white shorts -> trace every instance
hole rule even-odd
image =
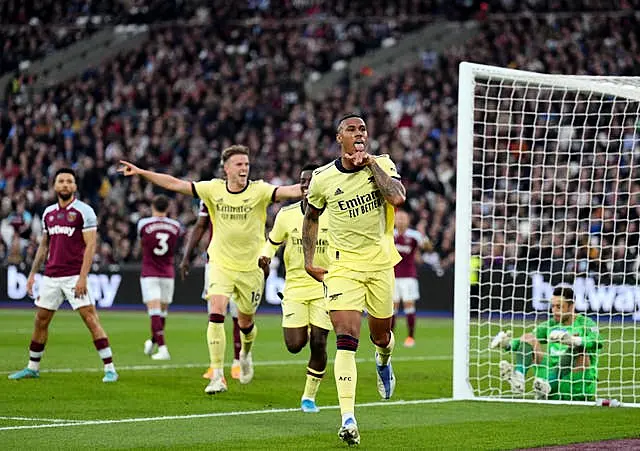
[[[143,303],[147,303],[151,301],[158,300],[162,303],[167,304],[171,304],[173,300],[175,282],[173,278],[159,277],[141,277],[140,281]]]
[[[399,303],[401,300],[405,302],[413,302],[417,301],[420,297],[419,288],[419,284],[417,278],[406,277],[406,278],[395,278],[394,299],[394,303]]]
[[[207,301],[207,306],[209,307],[207,295],[207,291],[209,284],[209,265],[207,264],[204,271],[204,284],[202,293],[201,298]],[[233,299],[233,294],[229,300],[228,310],[233,318],[237,318],[238,312],[237,306]]]
[[[79,278],[79,274],[73,276],[69,276],[52,278],[47,276],[43,276],[40,281],[39,288],[39,294],[35,302],[36,306],[49,310],[56,311],[66,298],[74,310],[85,306],[96,305],[92,298],[90,287],[88,287],[87,294],[78,298],[75,295],[74,290]]]

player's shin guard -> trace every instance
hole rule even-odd
[[[253,324],[246,328],[240,328],[241,350],[246,356],[250,352],[254,341],[257,335],[257,327],[254,322]]]
[[[358,345],[358,339],[349,335],[337,335],[337,349],[334,366],[334,372],[341,413],[343,418],[347,415],[353,415],[355,408],[355,399],[357,380],[357,371],[355,355]]]
[[[159,346],[164,346],[164,330],[162,318],[162,311],[159,309],[150,309],[148,313],[149,313],[151,326],[152,338],[152,342],[157,344]]]
[[[515,355],[516,366],[515,371],[519,372],[525,376],[527,372],[533,361],[534,357],[534,350],[532,345],[528,343],[524,342],[520,342],[518,350],[514,351]]]
[[[393,331],[390,331],[390,339],[386,347],[382,347],[378,346],[374,343],[379,360],[378,364],[383,365],[387,365],[389,361],[393,351],[395,344],[395,339]]]
[[[316,395],[318,391],[320,384],[325,373],[325,371],[318,371],[311,368],[307,367],[306,381],[302,398],[303,399],[315,400]]]
[[[226,343],[226,339],[224,329],[224,316],[219,314],[210,314],[207,332],[207,341],[210,359],[210,366],[214,372],[213,376],[217,376],[217,373],[222,373],[224,362],[224,356]]]

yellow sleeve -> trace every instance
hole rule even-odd
[[[307,194],[307,200],[310,205],[315,208],[319,210],[324,210],[326,203],[326,198],[319,183],[317,178],[313,177],[310,184]]]
[[[276,216],[273,227],[269,234],[267,239],[263,247],[261,255],[273,258],[278,248],[286,241],[287,237],[287,232],[284,226],[284,222],[282,213],[281,209]]]
[[[207,181],[192,182],[192,191],[194,196],[204,201],[209,198],[212,198],[213,196],[214,183],[212,179]]]
[[[262,197],[264,198],[264,202],[268,205],[272,203],[274,201],[275,195],[275,191],[277,190],[278,186],[262,181],[261,185],[261,189]]]
[[[398,173],[396,166],[389,156],[389,155],[385,154],[378,157],[376,157],[376,162],[383,170],[386,173],[393,178],[400,179],[400,175]]]

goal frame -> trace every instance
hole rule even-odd
[[[564,404],[577,405],[595,405],[594,401],[566,401],[523,399],[481,396],[475,395],[470,379],[470,304],[471,298],[470,273],[472,218],[472,190],[474,131],[474,91],[476,79],[500,78],[507,81],[533,82],[538,86],[557,87],[596,92],[600,94],[621,97],[640,102],[640,87],[621,84],[630,79],[639,79],[637,77],[597,76],[571,76],[539,73],[466,62],[461,62],[459,68],[457,130],[457,155],[456,212],[454,298],[453,376],[453,385],[452,396],[454,400],[470,400],[500,402]],[[640,403],[624,403],[624,407],[640,407]]]

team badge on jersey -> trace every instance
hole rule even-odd
[[[67,215],[67,219],[69,222],[73,222],[75,221],[77,217],[77,213],[74,211],[69,211]]]

